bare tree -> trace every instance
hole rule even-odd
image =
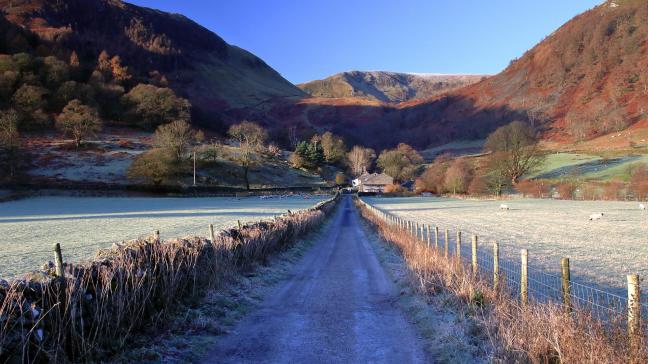
[[[180,120],[161,125],[157,128],[153,137],[153,145],[159,148],[169,150],[172,154],[176,162],[181,161],[191,145],[198,140],[199,135],[191,127],[187,122]]]
[[[466,192],[473,174],[473,169],[469,162],[464,158],[456,158],[447,170],[445,174],[444,183],[446,189],[454,194]]]
[[[375,158],[375,150],[356,145],[352,149],[347,155],[347,161],[350,168],[354,176],[358,176],[371,166],[371,164]]]
[[[341,161],[344,157],[346,153],[346,146],[342,138],[339,137],[330,132],[325,132],[321,138],[321,143],[323,150],[325,160],[329,163],[335,163]]]
[[[264,144],[268,137],[267,131],[257,124],[249,121],[244,121],[236,125],[232,125],[228,131],[228,135],[239,144],[240,152],[237,158],[238,163],[244,168],[244,178],[247,190],[250,190],[249,177],[249,169],[258,163],[258,154],[264,146]]]
[[[498,160],[497,167],[504,169],[500,172],[509,178],[514,185],[519,178],[539,165],[544,160],[539,150],[535,131],[531,126],[522,122],[516,121],[501,127],[488,136],[484,147],[491,152],[498,153]]]

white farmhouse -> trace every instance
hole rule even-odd
[[[353,187],[360,192],[364,192],[383,193],[386,185],[391,185],[394,181],[392,177],[388,175],[380,173],[374,173],[370,174],[365,171],[362,175],[352,181]]]

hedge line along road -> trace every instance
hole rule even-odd
[[[414,363],[427,361],[423,348],[423,341],[398,307],[399,291],[381,265],[361,225],[361,218],[351,198],[346,196],[318,240],[295,265],[287,278],[272,288],[260,306],[241,320],[230,333],[220,339],[204,358],[203,363]]]

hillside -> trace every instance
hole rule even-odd
[[[124,64],[137,76],[146,78],[153,74],[168,80],[169,86],[181,96],[189,99],[195,110],[194,114],[213,124],[225,116],[209,115],[215,112],[222,112],[232,108],[252,106],[274,98],[300,96],[304,93],[282,77],[261,59],[242,49],[228,44],[217,35],[183,16],[140,7],[116,0],[0,0],[0,4],[7,20],[12,24],[33,34],[59,58],[67,60],[74,50],[82,61],[95,61],[102,51],[119,56]]]
[[[478,82],[486,76],[478,75],[451,75],[402,73],[379,71],[351,71],[337,74],[322,80],[317,80],[297,85],[303,90],[314,97],[338,98],[357,97],[384,102],[400,102],[418,99],[425,99]]]
[[[518,59],[513,61],[503,72],[471,85],[424,100],[411,100],[395,105],[361,105],[347,106],[349,102],[340,101],[341,107],[332,108],[330,101],[319,105],[309,104],[306,113],[302,104],[297,103],[299,111],[288,112],[285,105],[276,108],[271,115],[289,115],[292,125],[333,129],[345,134],[354,142],[364,143],[376,148],[391,146],[403,141],[420,148],[426,148],[457,140],[480,140],[497,127],[515,120],[526,120],[539,127],[545,140],[562,143],[579,142],[614,133],[633,125],[645,125],[648,120],[648,39],[648,3],[642,0],[619,0],[606,2],[572,19]]]
[[[515,120],[526,120],[542,128],[546,139],[567,142],[580,141],[621,130],[648,118],[648,75],[645,71],[648,63],[648,3],[641,0],[623,0],[607,2],[571,20],[517,60],[501,73],[475,84],[430,101],[409,103],[398,113],[383,120],[379,126],[391,125],[395,122],[404,123],[409,135],[435,135],[438,139],[462,137],[477,139],[497,126]],[[415,144],[428,143],[433,140],[410,138]]]

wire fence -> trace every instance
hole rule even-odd
[[[569,272],[569,265],[565,272],[551,272],[542,267],[535,267],[523,262],[521,254],[515,260],[515,254],[494,254],[494,248],[506,250],[506,243],[482,239],[478,232],[460,230],[461,238],[457,235],[458,229],[447,229],[443,226],[436,226],[405,219],[388,211],[373,206],[360,199],[362,203],[376,213],[388,223],[398,225],[423,243],[431,242],[431,246],[435,245],[435,228],[438,229],[438,244],[436,248],[443,252],[447,251],[450,257],[459,256],[466,265],[472,265],[474,258],[477,264],[477,270],[482,277],[493,283],[497,273],[499,284],[505,285],[514,299],[522,300],[525,292],[528,300],[543,303],[567,304],[572,307],[591,312],[593,316],[605,321],[617,320],[627,316],[631,305],[636,304],[644,317],[648,317],[648,304],[642,302],[640,294],[636,294],[637,299],[630,302],[628,297],[573,280]],[[477,239],[476,254],[473,258],[473,237]]]

